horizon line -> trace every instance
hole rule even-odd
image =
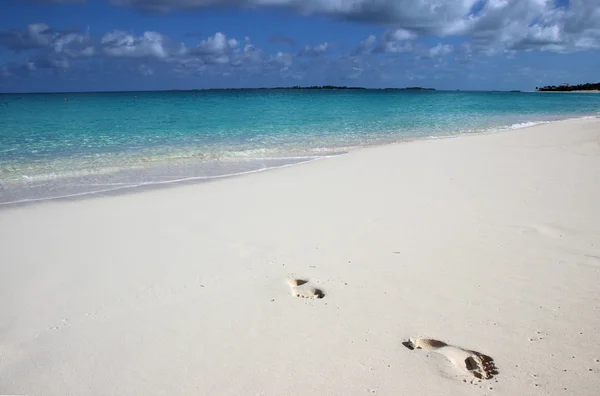
[[[395,87],[371,88],[354,86],[350,87],[338,86],[329,86],[300,86],[278,87],[262,87],[240,88],[202,88],[180,89],[132,90],[78,91],[42,91],[12,92],[0,92],[0,95],[40,94],[82,94],[105,93],[132,93],[143,92],[147,93],[162,92],[191,92],[214,91],[240,91],[263,90],[326,90],[330,91],[337,90],[361,90],[378,91],[391,90],[414,91],[461,92],[520,92],[524,93],[531,92],[540,92],[535,90],[529,90],[509,89],[505,90],[495,89],[486,90],[464,89],[441,89],[422,87]]]

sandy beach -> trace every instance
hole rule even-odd
[[[116,196],[47,202],[0,209],[0,394],[57,395],[596,395],[600,384],[600,119],[578,119],[492,134],[410,142],[353,151],[347,155],[241,177]],[[307,281],[304,285],[289,285],[292,278]],[[315,299],[312,287],[323,292]]]

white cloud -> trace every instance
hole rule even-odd
[[[324,43],[314,46],[307,45],[300,51],[299,55],[304,56],[317,56],[325,54],[329,49],[331,46],[329,43],[325,42]]]
[[[213,36],[211,36],[197,44],[196,47],[190,49],[186,52],[191,56],[195,56],[204,63],[221,64],[226,64],[230,62],[232,58],[232,54],[237,51],[239,51],[239,42],[237,39],[233,38],[228,39],[224,33],[218,32]]]
[[[384,75],[399,76],[399,63],[411,68],[412,62],[431,57],[435,62],[423,62],[419,67],[450,69],[453,61],[466,65],[473,59],[486,59],[480,55],[516,56],[520,51],[549,51],[561,53],[576,51],[600,50],[600,0],[570,0],[567,6],[557,6],[555,0],[458,0],[454,1],[432,0],[226,0],[228,6],[284,7],[306,14],[321,14],[332,18],[364,23],[379,29],[376,25],[388,28],[380,35],[369,35],[352,50],[344,53],[342,44],[334,53],[331,42],[323,41],[300,47],[291,38],[280,36],[269,39],[280,49],[287,48],[288,52],[272,52],[259,48],[247,36],[229,37],[223,31],[194,40],[190,34],[184,41],[175,41],[160,33],[149,31],[142,34],[116,30],[94,37],[87,31],[77,30],[59,31],[44,23],[36,23],[17,30],[0,31],[0,45],[12,51],[24,53],[14,56],[19,60],[15,66],[6,62],[3,70],[14,75],[38,72],[42,69],[74,69],[91,57],[104,57],[115,65],[125,65],[134,73],[149,75],[167,72],[192,75],[214,76],[252,74],[270,77],[294,78],[316,72],[346,79],[360,78],[364,81],[374,81]],[[141,8],[165,11],[225,4],[220,0],[121,0],[121,4],[128,4]],[[433,46],[424,44],[423,36],[436,39]],[[402,53],[411,53],[415,56],[395,56]]]
[[[429,49],[428,52],[429,57],[435,58],[436,57],[443,57],[453,52],[454,48],[452,45],[438,43],[437,45]]]
[[[14,51],[18,51],[36,48],[42,48],[50,45],[54,39],[55,35],[47,24],[43,23],[35,23],[33,24],[29,24],[25,30],[15,30],[0,32],[0,44]]]
[[[390,31],[386,32],[387,38],[388,36],[389,41],[401,41],[413,39],[417,37],[417,35],[413,32],[403,29],[397,29]]]
[[[240,69],[250,74],[259,73],[262,69],[265,63],[263,51],[252,44],[249,37],[244,37],[243,43],[239,40],[235,38],[228,38],[224,33],[218,32],[201,41],[189,48],[182,44],[168,61],[176,64],[174,70],[178,73],[184,74],[217,75],[221,76],[225,73],[231,73],[233,69]]]
[[[221,5],[231,6],[232,4],[242,7],[273,7],[288,8],[304,14],[318,14],[327,15],[335,18],[363,22],[401,26],[409,30],[435,32],[439,34],[447,32],[458,32],[465,29],[471,9],[477,4],[480,0],[456,0],[452,1],[432,0],[286,0],[111,0],[115,4],[126,6],[132,6],[142,9],[161,12],[167,12],[180,9],[195,9]]]
[[[91,38],[88,31],[84,33],[78,32],[73,32],[61,34],[57,34],[51,44],[51,46],[56,54],[59,54],[73,58],[80,56],[92,56],[95,52]]]
[[[263,51],[259,49],[249,42],[249,38],[247,38],[246,43],[241,51],[235,51],[232,56],[231,66],[236,67],[244,67],[248,70],[252,69],[253,71],[257,71],[257,68],[261,66],[264,61],[263,58]]]
[[[554,1],[546,0],[527,0],[510,2],[506,1],[490,0],[481,11],[469,32],[473,45],[473,51],[491,55],[523,50],[527,51],[536,50],[559,52],[568,52],[596,48],[600,47],[600,3],[596,0],[570,0],[568,7],[558,7]]]
[[[82,56],[91,56],[95,52],[89,33],[75,30],[63,31],[54,30],[48,25],[44,23],[29,24],[25,29],[0,32],[0,44],[15,52],[26,51],[37,51],[32,54],[19,65],[11,65],[10,68],[17,73],[27,72],[28,73],[35,72],[41,69],[68,69],[72,66],[69,60]]]
[[[95,53],[95,48],[92,46],[90,46],[85,48],[81,51],[81,55],[84,56],[93,56]]]
[[[413,47],[411,42],[386,41],[382,42],[380,47],[377,48],[377,51],[381,52],[390,53],[403,53],[412,51]]]
[[[363,41],[359,43],[358,47],[355,49],[354,54],[357,55],[362,55],[371,53],[374,50],[377,39],[374,35],[370,35],[368,38]]]
[[[80,44],[84,42],[85,36],[80,34],[74,33],[70,33],[57,38],[52,44],[54,48],[55,52],[59,53],[64,51],[68,49],[69,44],[75,43]]]
[[[409,50],[406,45],[385,43],[396,43],[424,35],[447,36],[463,36],[472,38],[474,50],[482,53],[496,54],[514,50],[530,50],[535,49],[562,52],[600,48],[600,0],[572,0],[561,6],[554,0],[455,0],[451,1],[435,0],[111,0],[116,4],[154,11],[167,12],[179,9],[194,9],[221,5],[245,7],[274,7],[287,8],[303,14],[319,14],[339,19],[378,25],[391,26],[390,36],[379,49],[383,52],[400,52]],[[355,52],[366,53],[373,51],[365,44]]]
[[[73,57],[77,57],[86,47],[91,46],[91,39],[88,32],[72,31],[55,31],[48,25],[44,23],[29,24],[25,30],[15,30],[0,32],[0,44],[16,52],[33,49],[44,49],[64,56]]]
[[[100,42],[103,50],[106,55],[116,57],[121,57],[125,56],[134,57],[155,57],[161,59],[165,59],[169,54],[166,45],[166,37],[159,33],[150,31],[144,32],[142,36],[136,37],[129,33],[117,29],[107,33],[102,37]]]
[[[409,41],[417,36],[413,33],[403,29],[397,29],[395,30],[389,30],[384,33],[381,38],[379,43],[375,49],[375,52],[393,53],[397,53],[410,52],[413,48],[412,43]]]
[[[36,24],[32,24],[28,25],[28,29],[27,29],[29,37],[33,43],[41,46],[50,44],[52,40],[52,34],[50,29],[48,25],[43,23]]]
[[[286,53],[279,51],[274,55],[269,58],[269,63],[277,65],[283,67],[288,67],[292,65],[293,61],[293,55],[290,53]]]
[[[218,31],[215,35],[204,40],[199,43],[194,51],[196,53],[203,54],[207,54],[218,55],[223,54],[230,49],[230,43],[227,39],[226,35]]]
[[[239,42],[234,38],[232,38],[228,40],[228,44],[230,48],[236,48],[239,44]]]
[[[417,37],[415,33],[402,29],[393,29],[383,33],[379,40],[373,35],[369,36],[366,40],[362,41],[352,53],[356,55],[361,55],[375,53],[400,53],[409,52],[413,50],[412,40]]]

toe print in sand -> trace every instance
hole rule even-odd
[[[490,379],[498,373],[494,362],[492,358],[488,356],[475,351],[464,349],[456,346],[450,345],[438,340],[422,338],[411,339],[411,338],[403,344],[410,349],[421,349],[434,352],[442,355],[448,359],[461,373],[471,375],[478,379]]]
[[[324,292],[320,289],[311,286],[308,280],[300,279],[292,279],[287,282],[290,286],[292,295],[297,297],[313,299],[319,299],[324,297]]]

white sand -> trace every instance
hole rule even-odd
[[[596,395],[600,384],[600,120],[574,120],[490,135],[414,142],[360,150],[345,156],[238,178],[119,196],[46,203],[0,210],[0,394],[55,395],[357,395]],[[404,348],[407,337],[429,337],[492,357],[500,374],[475,384],[440,354]],[[294,298],[287,280],[297,277],[311,281],[305,286],[323,289],[323,299]]]

